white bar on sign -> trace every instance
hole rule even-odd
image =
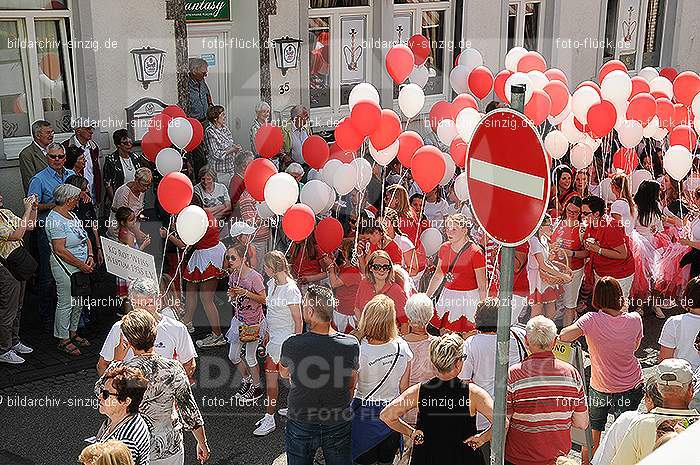
[[[469,177],[475,180],[479,181],[537,199],[542,199],[544,194],[545,184],[544,178],[525,173],[498,165],[473,158],[470,161],[470,166]]]

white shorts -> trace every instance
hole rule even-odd
[[[581,269],[573,271],[572,280],[570,283],[563,285],[564,293],[562,298],[564,307],[571,309],[577,307],[579,293],[583,278],[584,274],[585,267],[582,267]]]
[[[519,323],[520,316],[528,305],[528,298],[523,296],[512,295],[511,306],[511,324]]]

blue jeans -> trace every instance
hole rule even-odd
[[[308,423],[287,419],[285,433],[287,461],[287,465],[313,465],[316,449],[321,448],[327,465],[352,465],[351,448],[351,422],[345,422],[333,425],[325,425],[314,423]]]

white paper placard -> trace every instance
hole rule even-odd
[[[153,255],[149,254],[112,240],[105,237],[101,238],[104,257],[107,271],[112,274],[123,279],[130,280],[140,278],[151,278],[158,284],[158,280]]]

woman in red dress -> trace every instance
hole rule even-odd
[[[327,269],[329,281],[337,300],[337,306],[334,312],[333,319],[333,324],[338,331],[348,333],[355,329],[358,321],[355,315],[355,301],[359,284],[362,279],[362,275],[358,267],[352,263],[353,259],[354,241],[350,238],[346,238],[342,245],[336,262],[331,262]]]
[[[429,222],[425,219],[421,219],[420,212],[415,211],[411,205],[409,199],[408,191],[402,185],[392,185],[387,188],[385,196],[385,208],[389,208],[395,210],[398,216],[398,220],[396,227],[402,231],[415,246],[414,251],[415,257],[405,264],[410,276],[414,276],[425,269],[426,254],[419,235],[426,229],[430,227]],[[418,269],[414,269],[416,265]]]
[[[563,164],[556,167],[553,173],[552,179],[553,177],[555,187],[552,191],[552,195],[549,204],[549,212],[552,217],[555,218],[559,217],[562,211],[564,206],[570,197],[577,194],[574,188],[574,177],[573,172],[569,166]]]

